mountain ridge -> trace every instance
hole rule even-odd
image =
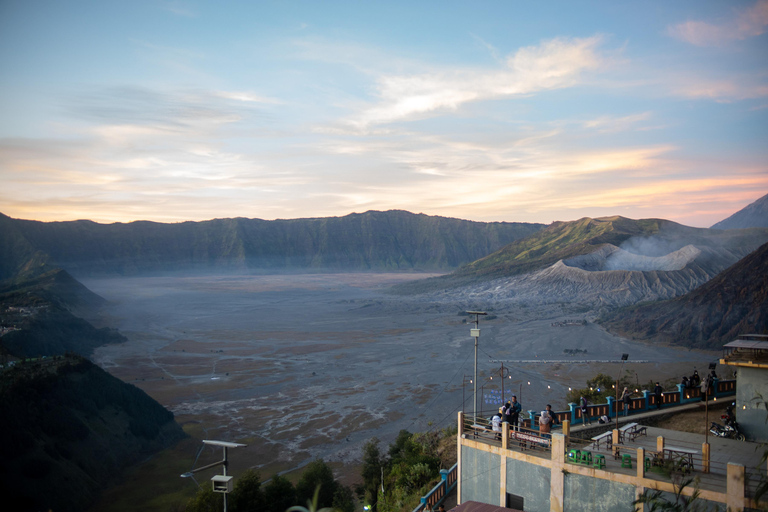
[[[712,229],[740,229],[754,227],[768,227],[768,194],[767,194],[725,219],[711,226]]]
[[[603,315],[599,322],[608,329],[623,335],[649,340],[680,344],[683,339],[686,345],[701,348],[716,348],[744,333],[768,333],[768,311],[764,306],[768,301],[768,242],[698,288],[684,295],[667,301],[631,306]]]
[[[579,257],[583,258],[607,248],[621,248],[641,256],[662,256],[679,250],[688,245],[712,248],[703,258],[720,261],[712,271],[717,272],[726,268],[756,248],[763,241],[768,240],[768,229],[758,228],[725,231],[690,227],[662,219],[630,219],[619,216],[595,218],[586,217],[576,221],[556,222],[524,239],[517,240],[489,255],[461,267],[452,273],[424,280],[407,283],[394,287],[392,292],[407,294],[425,293],[474,285],[543,271],[561,261],[567,262]]]
[[[50,264],[60,266],[75,275],[126,275],[184,270],[193,271],[209,271],[213,269],[226,272],[306,270],[376,271],[447,270],[477,259],[512,241],[542,229],[542,224],[496,222],[486,223],[409,213],[398,209],[384,212],[372,211],[335,217],[266,221],[255,219],[238,218],[168,224],[140,221],[124,224],[98,224],[91,221],[74,221],[47,223],[7,218],[24,242],[22,254],[28,258],[31,251],[38,251],[48,256]]]

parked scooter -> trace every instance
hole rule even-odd
[[[721,418],[724,422],[724,426],[714,422],[711,423],[710,432],[711,433],[719,437],[734,439],[741,441],[745,441],[745,437],[743,433],[740,432],[738,424],[735,419],[733,412],[736,403],[733,403],[726,407],[726,414],[722,415]]]

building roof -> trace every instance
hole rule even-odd
[[[506,508],[488,504],[471,501],[466,501],[450,510],[449,512],[524,512],[517,509]]]
[[[751,334],[741,336],[737,339],[724,345],[724,356],[720,363],[738,366],[745,366],[761,368],[768,368],[768,335],[761,335]]]

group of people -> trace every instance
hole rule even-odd
[[[505,403],[491,419],[492,430],[497,433],[497,438],[501,438],[502,422],[508,422],[513,429],[518,430],[519,417],[522,407],[514,394],[510,400]],[[683,376],[682,383],[684,388],[701,387],[704,400],[708,389],[717,377],[714,368],[703,382],[695,369],[690,378]],[[539,419],[539,431],[543,434],[550,434],[552,425],[558,423],[558,419],[551,409],[551,405],[547,404],[545,410],[541,412]],[[618,402],[623,403],[624,416],[626,417],[631,406],[631,392],[625,386]],[[583,396],[578,400],[584,424],[591,424],[587,398]],[[660,410],[663,400],[663,389],[660,382],[656,382],[653,392],[655,399],[656,408]],[[607,416],[602,416],[598,422],[603,423],[611,422]]]
[[[518,429],[519,416],[522,409],[521,403],[517,401],[516,395],[512,395],[511,400],[506,402],[491,419],[492,430],[498,433],[496,437],[500,438],[502,430],[502,422],[508,422],[513,429]]]
[[[497,438],[501,438],[502,427],[502,423],[506,422],[515,430],[519,430],[519,416],[523,406],[517,400],[516,395],[512,395],[511,400],[506,402],[491,419],[491,426],[493,431],[497,433]],[[545,410],[541,412],[539,419],[539,430],[541,434],[550,434],[552,425],[560,422],[552,411],[550,404],[547,404]]]

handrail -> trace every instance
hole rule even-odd
[[[458,462],[448,470],[440,470],[441,481],[437,484],[424,496],[420,499],[420,503],[413,509],[413,512],[422,512],[427,505],[430,509],[440,505],[455,487],[457,483],[458,469]]]

